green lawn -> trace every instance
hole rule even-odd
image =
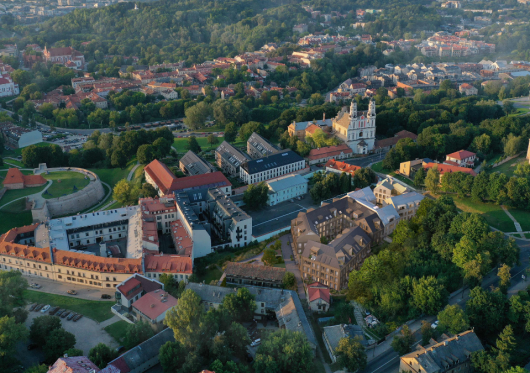
[[[111,301],[93,301],[77,298],[74,296],[64,296],[29,290],[25,290],[24,295],[27,300],[31,303],[36,303],[49,304],[52,306],[56,306],[70,310],[99,322],[105,321],[114,315],[111,311],[111,307],[115,303]]]
[[[13,228],[32,224],[32,216],[31,211],[15,212],[8,212],[7,209],[8,208],[0,210],[0,234],[6,233],[8,231]],[[12,204],[18,204],[18,201]],[[9,207],[15,207],[10,205]]]
[[[522,210],[516,209],[510,207],[508,209],[510,213],[520,224],[523,231],[530,231],[530,212]]]
[[[526,239],[530,239],[530,233],[526,233],[525,236]]]
[[[187,146],[188,138],[175,138],[173,144],[178,153],[186,153],[188,150]],[[197,142],[205,152],[210,150],[210,145],[207,141],[207,137],[197,137]],[[239,138],[238,141],[231,143],[235,147],[242,147],[246,146],[246,142],[239,141]],[[224,137],[217,137],[218,143],[211,146],[211,150],[215,150],[215,148],[224,141]]]
[[[488,224],[504,232],[515,232],[515,227],[513,222],[502,209],[501,206],[490,203],[475,202],[469,198],[459,198],[455,196],[452,196],[457,207],[463,211],[468,212],[481,214],[487,220]]]
[[[116,183],[122,179],[126,179],[129,173],[134,166],[137,162],[134,156],[127,164],[126,168],[122,170],[121,168],[89,169],[98,175],[102,181],[108,184],[113,188]]]
[[[45,184],[44,186],[28,188],[11,190],[7,190],[3,197],[0,200],[0,206],[2,206],[9,202],[13,201],[13,200],[33,194],[40,192],[47,186]]]
[[[525,155],[521,156],[513,159],[497,167],[493,168],[492,167],[492,172],[498,172],[503,173],[507,176],[509,177],[513,176],[513,174],[517,167],[517,164],[522,163],[526,163]]]
[[[4,164],[7,165],[12,165],[21,167],[25,167],[23,163],[17,160],[9,159],[3,159]]]
[[[123,345],[125,343],[125,339],[127,327],[128,325],[132,325],[122,320],[105,327],[104,330],[108,332],[119,344]]]
[[[286,268],[286,264],[284,263],[280,263],[273,265],[273,267]]]
[[[60,172],[54,172],[47,174],[42,175],[48,180],[53,180],[52,185],[47,189],[47,193],[43,194],[43,197],[46,199],[56,198],[74,193],[82,189],[88,185],[91,180],[87,178],[82,174],[78,172],[70,171],[62,171]],[[77,188],[74,191],[74,186]]]

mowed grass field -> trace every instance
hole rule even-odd
[[[42,174],[45,179],[53,181],[52,185],[47,189],[47,193],[43,194],[43,197],[46,199],[57,198],[62,196],[71,194],[81,190],[89,184],[90,179],[84,175],[78,172],[70,171],[62,171],[58,172],[54,172],[47,174]],[[75,185],[76,189],[73,189]]]
[[[112,301],[94,301],[77,298],[74,296],[65,296],[40,292],[32,290],[25,290],[24,293],[25,298],[31,303],[49,304],[49,305],[67,309],[71,311],[75,312],[99,322],[105,321],[114,315],[111,311],[111,306],[116,303]]]
[[[120,320],[104,328],[104,330],[112,336],[116,341],[122,345],[125,343],[125,339],[127,328],[127,326],[132,324],[127,323],[126,321]]]
[[[518,164],[527,162],[526,157],[525,155],[520,155],[522,156],[513,159],[499,166],[492,169],[491,171],[494,172],[499,172],[504,174],[509,177],[510,177],[514,176],[514,172],[516,169]]]
[[[217,137],[218,143],[211,145],[207,143],[207,137],[196,137],[198,143],[201,148],[205,151],[214,150],[224,141],[224,137]],[[172,146],[176,149],[179,154],[188,152],[187,143],[188,145],[188,138],[175,138]],[[236,147],[245,147],[247,142],[240,141],[239,138],[234,142],[230,144]]]

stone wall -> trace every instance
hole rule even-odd
[[[69,171],[82,173],[90,177],[90,182],[84,189],[72,194],[52,199],[45,200],[43,210],[47,212],[49,217],[53,218],[53,217],[76,214],[76,213],[87,209],[95,205],[103,199],[105,195],[105,192],[102,184],[97,174],[87,170],[78,168],[69,168]],[[65,171],[66,168],[54,168],[46,170],[50,172],[57,171]],[[33,214],[34,219],[37,217]],[[44,214],[36,214],[41,216]]]

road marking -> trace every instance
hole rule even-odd
[[[373,373],[377,371],[387,365],[394,360],[400,357],[398,356],[397,356],[393,358],[381,366],[376,369],[370,372],[372,372]],[[412,347],[413,347],[417,345],[420,341],[417,342],[412,345]]]
[[[278,219],[292,214],[295,213],[306,210],[305,208],[303,209],[297,210],[277,217],[273,219],[271,219],[267,221],[253,225],[253,227],[254,227],[271,222],[272,221],[276,221]]]

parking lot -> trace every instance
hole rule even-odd
[[[118,348],[118,343],[103,329],[107,322],[100,324],[88,318],[84,317],[76,322],[66,320],[60,317],[62,328],[76,336],[76,343],[75,348],[82,350],[85,355],[88,355],[90,349],[100,343],[104,343],[113,348]],[[40,346],[28,352],[27,347],[30,341],[26,342],[20,342],[17,346],[17,357],[21,362],[25,369],[33,365],[39,364],[44,358],[44,354]],[[30,311],[27,319],[25,322],[26,327],[29,329],[34,319],[41,316],[48,315],[48,313],[34,312]]]
[[[317,208],[320,206],[314,204],[309,194],[306,194],[304,199],[300,200],[296,199],[292,202],[287,201],[273,206],[269,206],[257,211],[250,211],[244,210],[253,218],[253,235],[257,236],[280,229],[284,227],[289,227],[291,223],[291,220],[295,218],[299,212],[303,212],[310,208]]]

